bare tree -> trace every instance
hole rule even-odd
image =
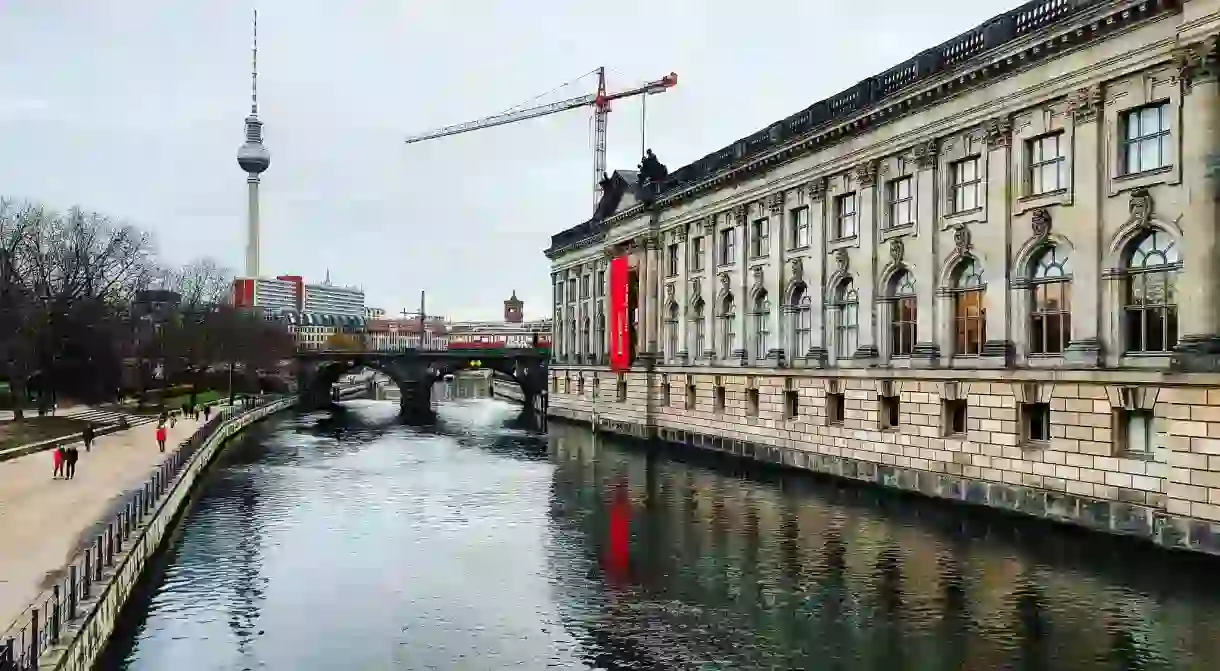
[[[232,272],[221,266],[212,258],[204,257],[191,262],[178,269],[168,272],[166,279],[166,288],[179,293],[182,308],[190,310],[224,303],[231,292],[233,276]]]

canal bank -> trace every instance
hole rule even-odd
[[[70,671],[88,671],[112,634],[118,616],[145,569],[148,559],[158,551],[166,534],[186,506],[195,483],[228,439],[268,416],[293,407],[295,397],[270,402],[245,410],[225,409],[174,450],[151,473],[151,477],[120,504],[112,521],[99,524],[102,532],[71,561],[64,578],[54,582],[48,594],[36,601],[22,624],[0,641],[0,668]]]
[[[917,456],[926,449],[913,444],[899,444],[893,434],[878,433],[894,440],[878,443],[894,453],[866,452],[876,459],[859,458],[850,444],[862,440],[845,434],[837,444],[824,444],[779,437],[782,427],[764,427],[756,422],[744,422],[738,427],[705,426],[673,420],[666,411],[671,405],[668,382],[663,380],[657,406],[611,402],[585,394],[583,381],[576,393],[565,383],[564,393],[550,395],[547,415],[593,426],[595,431],[666,442],[970,505],[983,506],[1101,532],[1138,538],[1165,548],[1220,555],[1220,524],[1170,512],[1163,504],[1166,497],[1158,494],[1150,505],[1146,494],[1119,487],[1136,479],[1150,482],[1166,479],[1170,466],[1152,461],[1111,458],[1113,473],[1082,467],[1041,463],[1031,464],[1030,475],[999,470],[1000,466],[1018,467],[1027,448],[1012,446],[1013,455],[992,457],[985,454],[964,454],[969,464],[984,461],[991,467],[967,466],[955,461],[952,469]],[[1069,481],[1062,490],[1046,488],[1047,480],[1069,471],[1077,478],[1094,474],[1116,491],[1116,499],[1101,499],[1074,492]],[[496,395],[519,401],[521,392],[508,383],[496,383]],[[768,389],[769,402],[782,407],[790,393]],[[917,392],[903,392],[903,402],[918,403]],[[774,443],[757,440],[763,431],[777,435]],[[1080,455],[1094,462],[1108,458]],[[967,468],[978,476],[966,475]]]
[[[712,669],[839,669],[843,671],[989,671],[994,668],[1057,671],[1180,670],[1217,668],[1220,602],[1204,585],[1214,565],[1204,557],[1160,552],[1116,539],[892,494],[687,450],[644,450],[619,437],[558,420],[546,436],[516,428],[519,408],[503,402],[462,400],[440,404],[435,424],[404,425],[392,404],[353,402],[340,413],[282,414],[233,440],[208,471],[189,511],[128,610],[99,666],[109,671],[162,671],[166,669],[571,669],[697,671]]]

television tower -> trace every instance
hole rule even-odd
[[[270,152],[264,147],[262,139],[262,123],[258,118],[257,87],[257,10],[254,10],[253,22],[252,71],[252,98],[250,115],[245,119],[245,143],[239,147],[237,154],[238,165],[247,173],[248,194],[247,231],[247,241],[245,265],[245,276],[256,279],[259,275],[259,194],[260,174],[268,168],[270,163]]]

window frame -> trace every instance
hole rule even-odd
[[[837,241],[857,238],[859,234],[859,205],[858,192],[853,190],[834,196],[833,204],[834,210],[834,217],[833,240]],[[846,233],[845,222],[850,222],[851,232]],[[845,208],[846,203],[851,203],[851,211],[847,212]]]
[[[765,217],[761,217],[752,221],[750,225],[750,229],[749,252],[752,259],[757,259],[766,257],[769,253],[770,242],[769,229],[769,218]]]
[[[1179,304],[1176,300],[1182,267],[1183,267],[1177,239],[1164,229],[1153,228],[1132,241],[1124,255],[1121,302],[1122,317],[1120,327],[1123,356],[1166,356],[1171,354],[1181,338]],[[1147,293],[1147,278],[1159,275],[1170,299],[1162,303],[1141,303],[1138,308],[1132,298],[1136,281],[1143,282],[1143,293]],[[1135,267],[1135,257],[1146,240],[1154,241],[1161,235],[1169,242],[1164,248],[1155,248],[1143,255],[1145,259],[1153,252],[1166,259],[1165,263]],[[1155,311],[1164,311],[1161,315],[1163,348],[1150,350],[1146,345],[1149,335],[1147,315]],[[1139,314],[1141,347],[1133,347],[1130,320],[1133,313]]]
[[[1060,245],[1045,245],[1032,259],[1028,282],[1027,339],[1026,349],[1028,354],[1035,357],[1062,357],[1071,341],[1071,291],[1072,287],[1071,256],[1064,251],[1063,257],[1059,258]],[[1050,309],[1045,306],[1045,296],[1039,296],[1049,292],[1052,287],[1059,292],[1060,309]],[[1051,329],[1046,326],[1051,320],[1058,323],[1059,350],[1052,350],[1049,346]],[[1056,275],[1047,275],[1046,269],[1055,269]],[[1053,262],[1045,262],[1050,256]]]
[[[719,229],[719,236],[717,250],[717,257],[718,265],[723,266],[733,265],[736,261],[736,227],[728,227]]]
[[[1068,138],[1066,132],[1060,129],[1050,131],[1024,140],[1026,158],[1024,174],[1025,184],[1025,196],[1033,198],[1047,197],[1066,191],[1070,182],[1068,157],[1065,148]],[[1039,189],[1039,178],[1045,175],[1044,169],[1054,166],[1055,186],[1049,189]],[[1054,139],[1056,153],[1053,158],[1046,159],[1044,143]]]
[[[1173,163],[1174,154],[1172,145],[1173,137],[1172,101],[1163,99],[1126,109],[1119,113],[1119,130],[1118,139],[1120,163],[1120,175],[1124,177],[1137,176],[1156,172],[1171,167]],[[1145,144],[1155,142],[1158,159],[1158,165],[1146,166],[1141,163],[1136,170],[1132,168],[1130,151],[1133,146],[1140,149],[1137,155],[1143,157],[1142,149]],[[1130,137],[1132,120],[1142,120],[1137,126],[1137,132],[1143,133],[1142,116],[1146,111],[1158,111],[1157,118],[1159,125],[1158,130]]]
[[[844,278],[839,284],[836,290],[834,305],[836,309],[835,324],[835,341],[834,345],[836,360],[850,360],[859,346],[859,295],[851,278]],[[852,315],[852,323],[848,324],[845,318],[848,314]],[[850,333],[850,343],[846,335]],[[852,308],[850,314],[848,308]]]
[[[901,268],[890,278],[890,289],[888,297],[890,302],[889,339],[890,356],[894,358],[909,358],[913,353],[918,336],[918,303],[916,281],[913,273],[908,268]]]
[[[984,177],[981,169],[982,157],[979,153],[971,155],[949,162],[949,215],[959,215],[977,211],[984,207],[984,202],[980,195],[984,184]],[[966,180],[960,169],[968,164],[972,164],[974,169],[972,179]],[[971,189],[973,194],[973,202],[968,208],[964,205],[966,189]]]
[[[810,221],[811,213],[808,204],[789,210],[789,239],[788,250],[808,248],[811,243],[811,226]]]
[[[908,174],[896,177],[887,181],[885,186],[886,200],[886,213],[884,224],[886,230],[906,228],[915,224],[917,216],[914,195],[915,180],[913,175]],[[904,206],[907,214],[906,220],[901,222],[898,218],[898,210],[899,206]],[[902,196],[898,191],[901,184],[906,184],[906,195]]]
[[[981,265],[974,257],[968,257],[960,261],[954,273],[953,286],[948,290],[952,298],[953,349],[952,357],[976,358],[982,356],[986,340],[986,282]],[[977,348],[972,352],[969,348],[969,340],[970,326],[973,322],[977,326],[978,338]],[[962,281],[969,268],[974,270],[969,274],[975,278],[975,284],[963,286]],[[964,308],[968,311],[971,305],[962,305],[968,301],[978,310],[976,315],[962,314]]]

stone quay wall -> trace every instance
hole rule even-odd
[[[1055,378],[1003,371],[966,382],[932,371],[896,378],[817,376],[768,370],[708,372],[614,372],[587,368],[553,370],[549,415],[594,424],[597,430],[676,443],[960,502],[983,505],[1111,533],[1140,537],[1165,547],[1220,554],[1220,384],[1204,375],[1192,384],[1154,384],[1117,374],[1061,372]],[[1150,442],[1143,451],[1115,448],[1124,441],[1124,418],[1133,411],[1151,415]],[[1030,440],[1028,425],[1033,408],[1046,408],[1047,440]],[[964,431],[955,431],[951,415],[956,408],[964,413]]]
[[[293,407],[296,400],[291,397],[235,417],[225,422],[194,454],[171,485],[168,494],[155,504],[152,514],[140,521],[114,562],[113,568],[107,569],[91,591],[91,597],[78,604],[79,617],[65,623],[59,644],[40,656],[38,667],[41,671],[90,671],[112,636],[124,606],[141,577],[150,558],[157,553],[181,514],[187,510],[193,489],[212,461],[229,439],[247,427],[271,415]]]

